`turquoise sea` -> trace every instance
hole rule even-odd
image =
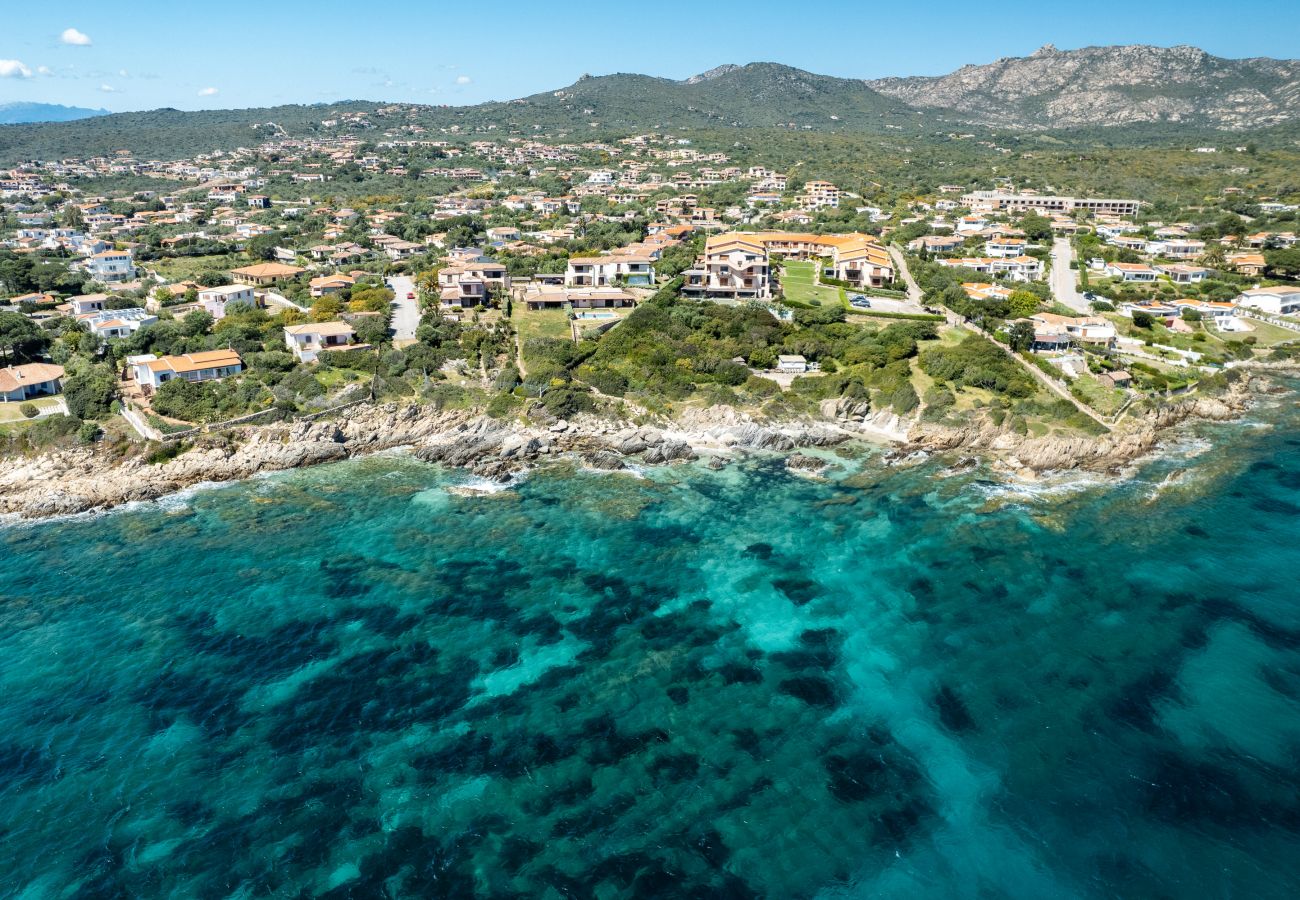
[[[1247,423],[1212,427],[1124,482],[1086,481],[1019,491],[940,459],[892,469],[871,454],[843,459],[826,482],[788,475],[778,458],[749,459],[716,473],[696,464],[629,475],[555,468],[494,494],[462,494],[467,476],[400,458],[372,458],[215,488],[103,515],[0,527],[0,897],[696,897],[1183,897],[1296,898],[1300,884],[1300,412],[1289,397]]]

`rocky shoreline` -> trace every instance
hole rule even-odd
[[[987,421],[959,428],[921,424],[912,433],[911,447],[929,452],[965,451],[982,454],[992,454],[1003,469],[1027,476],[1062,470],[1083,470],[1097,472],[1115,472],[1154,452],[1169,430],[1185,423],[1196,421],[1228,421],[1240,418],[1252,407],[1255,396],[1272,390],[1262,379],[1250,378],[1234,383],[1224,395],[1212,397],[1195,396],[1159,407],[1101,436],[1091,437],[1085,435],[1030,437],[1018,435],[1006,427],[998,427]]]
[[[920,452],[964,452],[993,456],[1005,471],[1027,475],[1065,469],[1114,471],[1153,451],[1167,429],[1191,420],[1224,420],[1239,417],[1249,408],[1252,394],[1267,390],[1256,379],[1242,380],[1222,397],[1197,397],[1166,405],[1101,437],[1026,437],[987,421],[961,428],[902,419],[888,411],[871,414],[867,404],[844,400],[823,403],[822,420],[763,424],[727,406],[694,411],[661,426],[642,426],[590,416],[532,426],[500,421],[468,411],[441,411],[418,405],[390,404],[353,408],[334,421],[301,422],[246,428],[207,437],[172,460],[151,464],[139,455],[115,462],[91,448],[65,450],[13,461],[0,472],[0,515],[31,519],[103,510],[131,502],[155,500],[201,483],[241,480],[260,474],[355,458],[401,447],[423,461],[462,468],[487,479],[504,480],[547,459],[569,456],[597,469],[622,469],[631,458],[652,465],[757,452],[791,452],[803,448],[832,447],[852,440],[892,444],[891,459]],[[792,471],[816,473],[817,459],[796,453],[789,458]]]

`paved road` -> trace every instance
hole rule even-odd
[[[915,281],[908,268],[904,258],[895,245],[890,245],[888,249],[897,271],[902,275],[907,287],[908,300],[913,304],[919,307],[922,303],[923,293]]]
[[[387,281],[396,296],[392,304],[393,314],[391,324],[394,341],[414,340],[416,329],[420,321],[419,300],[408,298],[408,295],[415,294],[414,280],[408,276],[390,276]]]
[[[1057,301],[1083,314],[1089,314],[1091,310],[1089,304],[1077,287],[1076,272],[1070,268],[1070,263],[1074,258],[1074,250],[1072,244],[1067,238],[1056,237],[1053,244],[1052,256],[1051,289]]]

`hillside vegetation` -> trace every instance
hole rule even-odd
[[[822,76],[773,62],[722,66],[683,81],[633,74],[585,76],[571,86],[509,101],[458,107],[399,104],[398,122],[375,120],[378,129],[394,124],[416,126],[434,134],[468,134],[501,131],[515,134],[602,138],[639,131],[793,130],[801,133],[928,135],[927,142],[960,130],[978,136],[1058,132],[1066,143],[1149,143],[1173,139],[1206,140],[1223,129],[1260,131],[1272,145],[1296,139],[1300,117],[1300,62],[1292,60],[1227,60],[1194,48],[1108,47],[1061,52],[1049,46],[1029,57],[965,67],[945,77],[866,80]],[[72,122],[0,126],[0,165],[23,160],[99,156],[124,151],[146,158],[175,159],[203,152],[256,145],[275,135],[304,136],[337,133],[324,123],[349,112],[374,113],[386,105],[374,102],[354,101],[337,104],[191,112],[169,109],[108,115]]]

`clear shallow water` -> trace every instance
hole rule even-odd
[[[1269,415],[1277,428],[1219,427],[1220,448],[1187,462],[1159,461],[1131,483],[1015,491],[931,464],[893,473],[867,467],[824,484],[787,475],[776,461],[753,461],[716,473],[691,466],[633,476],[549,472],[490,496],[449,492],[463,477],[402,459],[373,459],[283,475],[97,517],[0,529],[0,897],[508,896],[599,897],[1296,896],[1300,891],[1300,433],[1296,408],[1286,404]]]

